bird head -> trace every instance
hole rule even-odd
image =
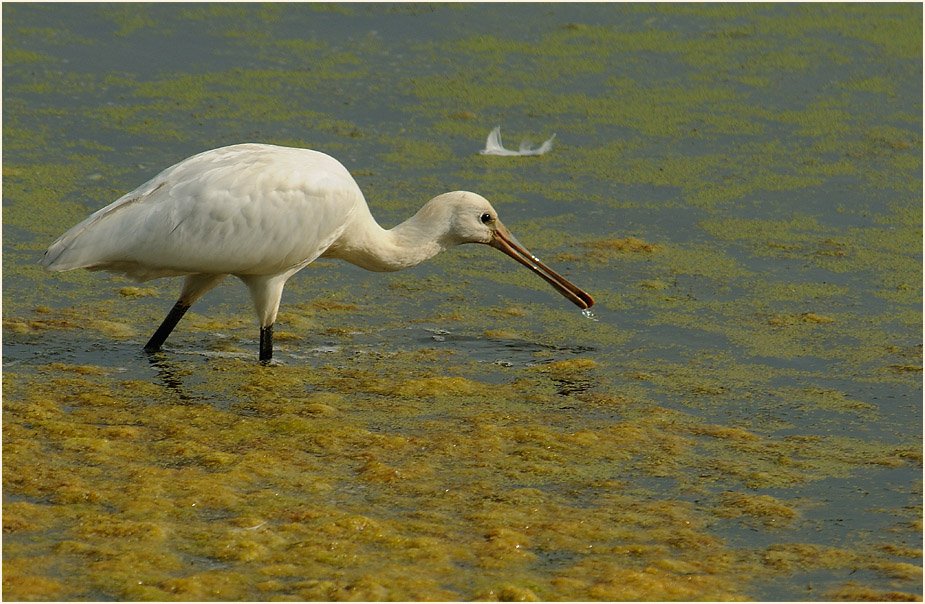
[[[433,225],[443,225],[445,230],[440,237],[441,244],[448,248],[467,243],[490,243],[497,223],[497,213],[488,201],[480,195],[465,191],[456,191],[437,196],[429,201],[416,216]]]
[[[437,222],[443,221],[449,226],[442,238],[446,247],[467,243],[480,243],[489,245],[503,252],[528,268],[545,280],[565,297],[581,308],[588,309],[595,303],[590,295],[578,288],[541,261],[521,244],[517,240],[499,219],[496,211],[485,198],[477,194],[465,191],[455,191],[433,198],[420,212],[428,214],[432,212],[439,215],[431,218]]]

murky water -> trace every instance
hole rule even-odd
[[[593,599],[922,599],[922,8],[917,5],[381,5],[4,5],[3,118],[3,596],[7,599]],[[157,356],[139,351],[179,293],[177,279],[138,284],[98,273],[44,274],[36,263],[45,247],[68,227],[180,159],[206,149],[245,140],[318,148],[337,157],[354,173],[380,223],[393,226],[436,193],[463,187],[486,195],[521,242],[596,297],[595,322],[587,319],[538,279],[488,247],[466,245],[405,273],[375,274],[338,262],[318,262],[289,281],[277,326],[277,365],[256,364],[257,325],[244,286],[230,279],[196,304]],[[541,157],[480,157],[487,133],[499,123],[508,146],[557,134],[553,151]]]

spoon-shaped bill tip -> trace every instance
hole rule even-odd
[[[592,297],[546,265],[519,243],[515,237],[499,222],[489,245],[500,250],[528,268],[545,280],[561,294],[580,308],[587,309],[594,305],[594,301]]]

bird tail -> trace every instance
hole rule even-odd
[[[89,263],[79,253],[80,248],[74,245],[78,236],[83,232],[85,225],[81,223],[70,230],[56,240],[44,253],[39,262],[45,270],[52,272],[58,272],[87,267]]]

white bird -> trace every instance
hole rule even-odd
[[[40,262],[47,270],[56,272],[80,268],[118,272],[140,281],[179,275],[186,276],[179,299],[144,348],[148,352],[156,352],[193,303],[230,274],[240,278],[249,289],[260,321],[260,361],[272,359],[272,335],[284,284],[293,275],[319,257],[339,258],[372,271],[393,271],[411,267],[448,248],[465,243],[484,243],[499,249],[536,273],[572,302],[585,310],[593,305],[593,298],[538,260],[511,235],[487,200],[473,192],[459,191],[442,194],[428,201],[414,216],[388,231],[377,225],[359,187],[346,168],[338,160],[318,151],[261,144],[240,144],[207,151],[181,161],[70,229],[50,246]]]

